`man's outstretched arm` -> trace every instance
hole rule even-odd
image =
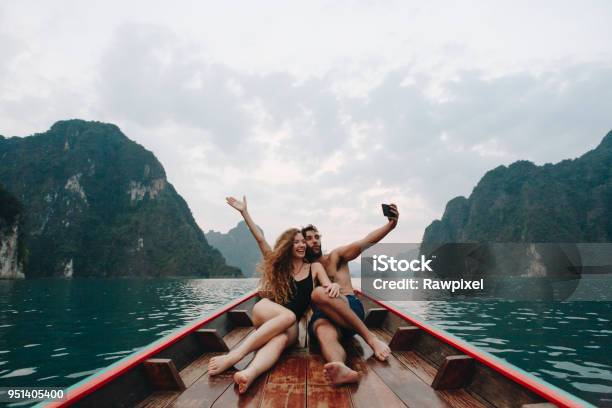
[[[388,220],[387,224],[371,232],[363,238],[347,245],[336,248],[331,253],[332,259],[337,257],[339,261],[348,262],[358,257],[364,250],[380,241],[391,231],[396,227],[399,217],[399,213],[396,205],[391,203],[391,211],[393,214]]]
[[[261,252],[264,256],[270,252],[271,252],[271,248],[267,242],[261,230],[257,226],[251,217],[247,209],[247,205],[246,196],[243,196],[243,200],[242,202],[233,197],[226,197],[226,200],[229,205],[239,211],[243,217],[249,229],[257,243],[259,247]]]

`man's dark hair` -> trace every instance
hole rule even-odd
[[[318,230],[314,225],[310,224],[301,229],[301,232],[305,239],[307,231],[313,231],[318,232]]]
[[[308,262],[314,262],[321,257],[322,253],[322,252],[315,253],[308,245],[306,249],[305,257]],[[310,224],[301,229],[301,232],[304,238],[306,238],[306,233],[310,231],[312,231],[316,233],[314,234],[318,233],[318,230],[314,225]]]

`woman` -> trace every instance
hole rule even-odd
[[[300,231],[295,228],[288,229],[278,238],[273,249],[269,247],[260,230],[256,227],[247,211],[246,198],[243,202],[228,198],[228,204],[240,211],[254,236],[264,256],[259,268],[261,273],[260,294],[263,298],[253,307],[252,318],[256,330],[237,347],[225,355],[211,358],[209,365],[209,375],[220,374],[234,365],[252,351],[258,350],[253,360],[246,369],[238,372],[234,376],[234,381],[238,384],[240,393],[244,393],[255,379],[274,365],[285,348],[294,343],[298,335],[297,323],[310,304],[310,295],[314,287],[315,280],[327,288],[330,296],[335,297],[339,295],[339,285],[331,283],[321,263],[305,263],[306,242]]]

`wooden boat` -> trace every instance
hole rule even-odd
[[[323,374],[324,361],[314,340],[306,337],[305,318],[301,323],[299,344],[286,351],[270,371],[256,380],[244,395],[239,395],[232,379],[234,370],[212,377],[206,373],[209,358],[237,346],[253,329],[249,311],[259,298],[254,292],[232,303],[209,317],[196,321],[69,388],[65,400],[40,404],[47,407],[211,407],[428,407],[520,407],[524,408],[583,407],[589,404],[510,365],[418,319],[357,291],[366,309],[366,324],[388,341],[393,352],[387,362],[379,362],[372,355],[372,350],[356,335],[346,345],[349,366],[361,372],[362,378],[358,384],[335,386],[327,383]],[[252,358],[252,353],[236,365],[242,369]]]

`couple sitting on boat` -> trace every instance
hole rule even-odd
[[[257,350],[255,356],[247,368],[234,374],[234,380],[239,387],[239,392],[244,393],[255,379],[274,365],[285,348],[293,344],[298,338],[298,323],[308,307],[312,305],[313,313],[308,328],[310,336],[317,338],[323,355],[327,362],[324,368],[326,377],[331,383],[338,384],[357,382],[360,375],[345,364],[346,353],[341,343],[341,339],[359,334],[373,350],[375,357],[382,361],[386,360],[390,352],[389,346],[369,330],[364,323],[364,307],[354,294],[348,266],[348,262],[358,257],[365,248],[379,241],[395,228],[399,214],[395,205],[391,205],[392,213],[385,225],[375,230],[362,239],[338,248],[324,255],[321,249],[321,236],[316,228],[311,225],[301,229],[291,228],[282,233],[276,242],[274,248],[270,248],[263,235],[248,213],[246,196],[242,202],[232,197],[227,197],[228,204],[240,212],[258,244],[264,258],[258,267],[261,274],[259,291],[262,298],[253,308],[252,319],[256,329],[242,343],[225,355],[214,357],[209,361],[209,375],[217,375],[232,367],[248,354]]]

